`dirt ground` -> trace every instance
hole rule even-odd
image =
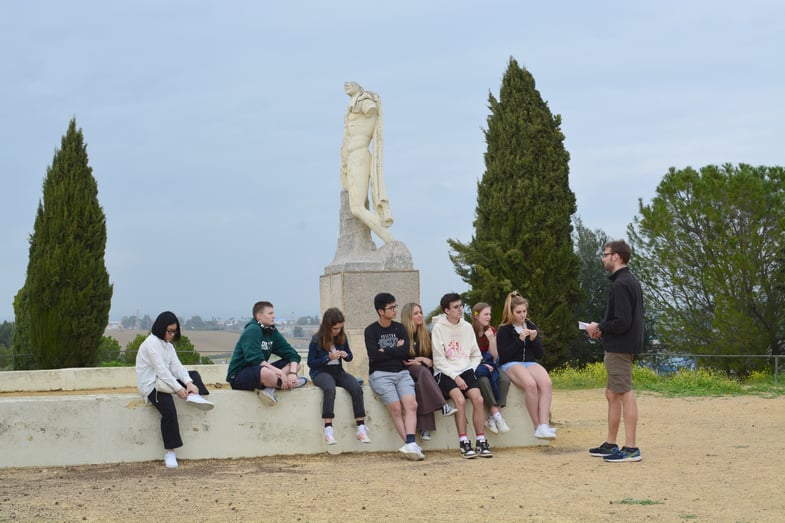
[[[611,464],[589,456],[586,449],[602,442],[606,432],[604,391],[556,391],[552,410],[559,437],[548,447],[495,450],[493,459],[462,460],[456,451],[428,452],[425,462],[408,462],[395,452],[262,458],[235,460],[180,460],[180,469],[166,470],[161,462],[46,468],[0,469],[0,521],[378,521],[721,521],[734,522],[785,521],[785,398],[731,397],[674,399],[648,394],[639,394],[640,419],[638,436],[643,462]]]

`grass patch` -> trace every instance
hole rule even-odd
[[[635,390],[655,392],[668,396],[710,396],[751,394],[773,397],[785,395],[785,382],[775,385],[773,375],[762,371],[753,373],[746,379],[731,378],[725,372],[709,369],[682,370],[666,376],[660,375],[648,368],[636,366],[633,369],[633,385]],[[606,384],[606,375],[603,363],[593,363],[581,368],[568,366],[554,371],[551,376],[555,388],[570,390],[597,388],[604,388]]]
[[[663,502],[651,500],[645,499],[647,500],[639,500],[631,498],[625,498],[615,502],[610,502],[613,504],[617,504],[640,505],[652,505],[663,504]]]

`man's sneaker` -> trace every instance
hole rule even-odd
[[[506,422],[503,418],[499,418],[494,420],[499,433],[503,434],[509,432],[510,428]]]
[[[357,439],[363,443],[371,443],[371,440],[367,433],[367,427],[363,424],[357,427],[356,435]]]
[[[195,394],[189,394],[186,399],[186,402],[201,410],[205,411],[210,410],[214,408],[214,404],[206,399],[204,399],[201,395],[193,393]]]
[[[327,445],[332,445],[336,444],[336,440],[334,436],[334,429],[332,426],[328,426],[324,428],[324,438]]]
[[[457,413],[458,411],[459,410],[446,403],[442,406],[442,410],[443,416],[451,416]]]
[[[432,437],[430,431],[426,430],[422,430],[420,433],[421,439],[424,441],[428,441],[432,439]]]
[[[278,399],[275,393],[275,389],[271,387],[267,387],[257,391],[258,397],[265,402],[268,406],[274,406],[278,403]]]
[[[413,443],[407,443],[399,449],[399,452],[403,453],[408,460],[423,460],[425,457],[421,450],[417,444],[412,442]]]
[[[481,457],[488,458],[492,458],[493,456],[488,443],[487,440],[479,441],[479,439],[476,443],[476,453]]]
[[[629,448],[625,446],[610,455],[605,457],[603,461],[615,463],[622,462],[634,462],[641,461],[642,458],[640,450],[637,448]]]
[[[498,428],[497,421],[492,417],[488,417],[490,418],[487,418],[484,424],[486,428],[488,428],[491,432],[495,434],[499,434],[499,430]]]
[[[611,455],[619,451],[619,447],[615,444],[605,442],[598,447],[589,449],[590,456],[601,457],[606,457]]]
[[[167,451],[165,454],[165,466],[168,468],[178,468],[178,463],[176,457],[176,455],[174,451]]]
[[[295,384],[293,388],[299,388],[307,384],[308,383],[308,379],[302,376],[298,376]]]
[[[467,459],[477,458],[477,453],[473,450],[469,441],[468,440],[464,440],[460,442],[460,447],[461,457]]]
[[[540,424],[537,428],[534,434],[535,438],[552,440],[556,438],[556,434],[550,430],[547,424]]]

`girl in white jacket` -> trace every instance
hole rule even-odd
[[[167,468],[174,468],[178,466],[174,449],[183,446],[173,396],[174,395],[203,410],[210,410],[214,405],[201,396],[209,394],[197,371],[188,372],[179,360],[172,342],[180,339],[180,324],[175,314],[167,310],[158,315],[153,325],[151,333],[140,346],[136,358],[136,369],[137,387],[147,403],[152,403],[161,414],[161,430],[165,452],[165,464]]]

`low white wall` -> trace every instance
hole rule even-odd
[[[0,467],[72,465],[157,460],[162,459],[163,451],[160,433],[160,414],[137,394],[86,394],[73,395],[10,396],[0,399]],[[322,453],[328,450],[322,439],[321,390],[311,385],[292,391],[279,391],[279,405],[268,407],[252,392],[213,388],[210,384],[216,382],[204,368],[217,366],[198,367],[211,391],[209,398],[217,407],[205,413],[177,399],[178,415],[184,446],[178,450],[178,458],[197,459]],[[336,400],[336,417],[334,423],[338,444],[329,448],[331,452],[396,451],[402,444],[384,407],[366,384],[364,388],[367,422],[372,444],[362,444],[354,438],[355,428],[349,395],[340,388]],[[503,435],[487,434],[492,448],[544,445],[548,443],[533,437],[533,430],[523,403],[523,394],[513,387],[503,413],[513,430]],[[420,443],[426,454],[431,449],[457,449],[457,435],[453,419],[443,417],[440,412],[436,414],[437,428],[431,441]],[[90,383],[99,383],[104,377],[93,382],[96,372],[75,372],[82,377],[92,376]],[[97,369],[114,374],[118,369]],[[94,369],[71,369],[71,371],[88,371]],[[54,371],[31,371],[38,373]]]
[[[0,372],[0,392],[27,392],[66,391],[136,387],[135,367],[101,367],[99,368],[74,368],[26,371],[14,371]],[[218,364],[214,365],[191,365],[186,368],[190,370],[198,370],[208,388],[215,383],[225,384],[225,378],[229,364]]]

